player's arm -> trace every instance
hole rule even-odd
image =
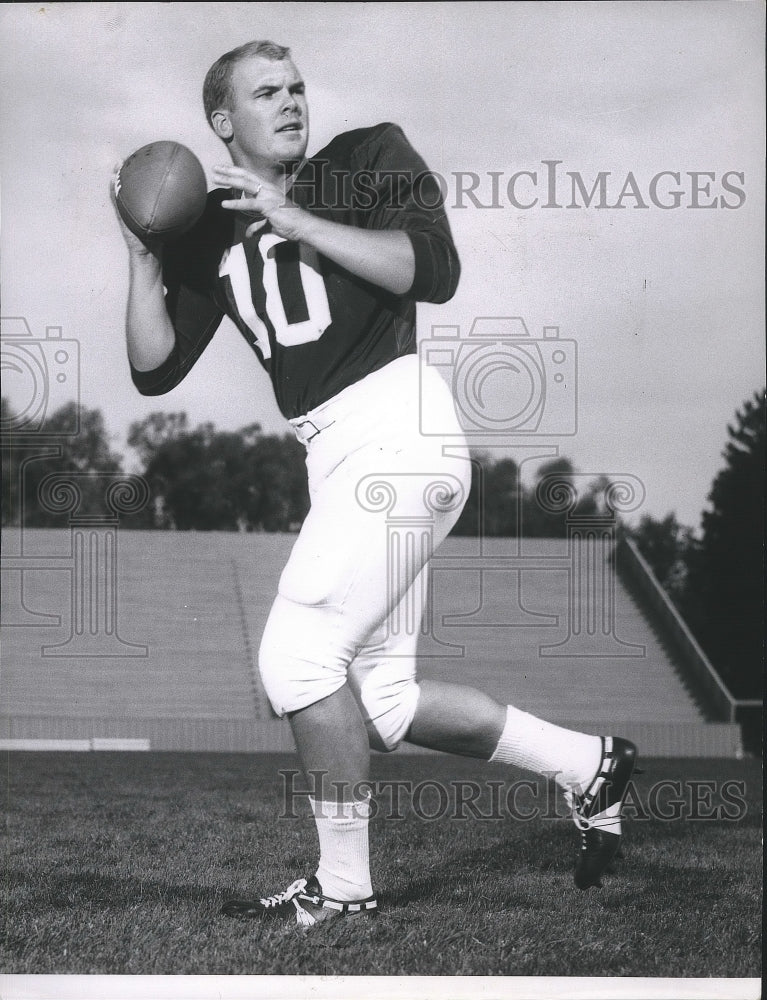
[[[175,341],[173,326],[167,311],[162,276],[161,245],[151,250],[126,226],[117,209],[115,191],[116,169],[110,184],[110,195],[120,229],[129,254],[129,286],[126,316],[126,336],[129,361],[137,370],[150,370],[156,368],[166,360],[172,351]]]
[[[183,379],[212,337],[224,314],[206,297],[183,285],[177,260],[163,261],[163,250],[160,244],[150,249],[126,227],[115,207],[116,215],[129,253],[129,286],[126,316],[126,336],[127,350],[133,382],[143,395],[158,395],[169,391]],[[112,199],[114,204],[114,189],[112,185]]]
[[[320,218],[302,209],[296,209],[300,215],[294,222],[294,234],[285,238],[306,243],[323,255],[354,275],[397,295],[406,295],[412,288],[415,276],[415,254],[411,240],[404,232],[369,230]]]
[[[323,219],[287,201],[282,191],[246,169],[228,165],[214,168],[214,178],[217,183],[242,190],[249,196],[238,200],[224,200],[221,206],[227,209],[256,212],[268,219],[274,232],[288,240],[307,244],[349,272],[397,295],[404,295],[411,289],[415,275],[415,256],[411,242],[405,233],[368,230]]]
[[[371,208],[364,213],[366,229],[406,233],[413,247],[415,262],[415,277],[408,294],[413,300],[440,303],[448,301],[456,292],[460,276],[460,263],[450,228],[439,183],[422,158],[411,145],[400,127],[391,123],[383,123],[368,130],[352,157],[352,169],[359,172],[360,180],[366,176],[374,182],[375,200]]]
[[[170,356],[175,345],[175,332],[166,308],[161,262],[152,252],[129,248],[129,286],[126,316],[126,335],[128,358],[133,369],[142,372],[151,371],[161,366]]]
[[[249,171],[232,165],[215,169],[217,183],[242,190],[250,197],[222,202],[225,208],[258,212],[269,220],[275,232],[289,240],[306,242],[328,258],[353,274],[398,295],[406,295],[418,301],[446,302],[455,292],[460,274],[460,265],[436,180],[398,126],[387,123],[370,129],[351,154],[350,168],[373,179],[376,194],[374,208],[358,214],[360,225],[347,225],[319,217],[288,202],[280,190]],[[392,186],[392,176],[397,177],[396,188]]]

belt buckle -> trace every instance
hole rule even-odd
[[[314,431],[308,436],[302,438],[307,443],[320,433],[321,429],[316,426],[311,420],[306,420],[296,425],[296,429],[303,435],[303,430],[308,424]]]

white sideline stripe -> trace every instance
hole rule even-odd
[[[280,1000],[355,1000],[363,995],[375,1000],[408,1000],[414,996],[423,998],[450,997],[454,1000],[476,1000],[479,996],[510,1000],[523,996],[532,1000],[548,1000],[587,997],[591,1000],[666,1000],[741,1000],[759,997],[761,984],[758,978],[709,979],[705,978],[658,978],[512,977],[510,981],[484,976],[451,977],[447,989],[438,976],[388,977],[383,989],[380,976],[306,976],[252,975],[234,976],[84,975],[17,975],[0,973],[0,995],[6,1000],[101,1000],[107,996],[114,1000],[208,1000],[225,997],[229,1000],[251,1000],[255,995]]]
[[[19,738],[17,739],[6,739],[0,740],[0,750],[38,750],[42,751],[49,750],[85,751],[91,750],[91,740],[43,739],[29,739]]]
[[[93,751],[103,750],[108,751],[150,751],[150,740],[143,738],[93,738],[91,741]]]
[[[0,739],[0,750],[55,751],[150,751],[150,740],[141,738],[95,738],[86,740],[76,739],[37,739],[14,738],[10,739]]]

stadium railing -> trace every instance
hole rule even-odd
[[[758,700],[739,700],[733,697],[664,590],[634,542],[625,536],[617,543],[617,566],[625,572],[658,616],[670,637],[693,683],[703,696],[706,704],[716,719],[733,723],[743,721],[762,710],[762,702]]]

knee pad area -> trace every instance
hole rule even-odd
[[[382,752],[395,750],[409,729],[416,711],[420,690],[416,681],[414,656],[383,656],[379,660],[363,655],[355,662],[356,647],[350,639],[344,639],[343,615],[333,608],[300,605],[278,595],[268,619],[259,651],[259,670],[266,693],[275,712],[281,716],[307,707],[335,693],[348,681],[362,712],[368,731],[371,747]]]
[[[417,707],[420,690],[414,675],[402,676],[402,664],[390,661],[377,667],[359,684],[354,683],[354,677],[350,675],[350,682],[360,705],[367,728],[371,747],[377,751],[390,752],[396,749],[407,733],[412,723]]]
[[[334,607],[302,605],[278,595],[268,618],[259,651],[259,670],[263,685],[274,711],[281,716],[306,707],[334,693],[346,683],[348,665],[355,653],[343,636],[342,617]]]

